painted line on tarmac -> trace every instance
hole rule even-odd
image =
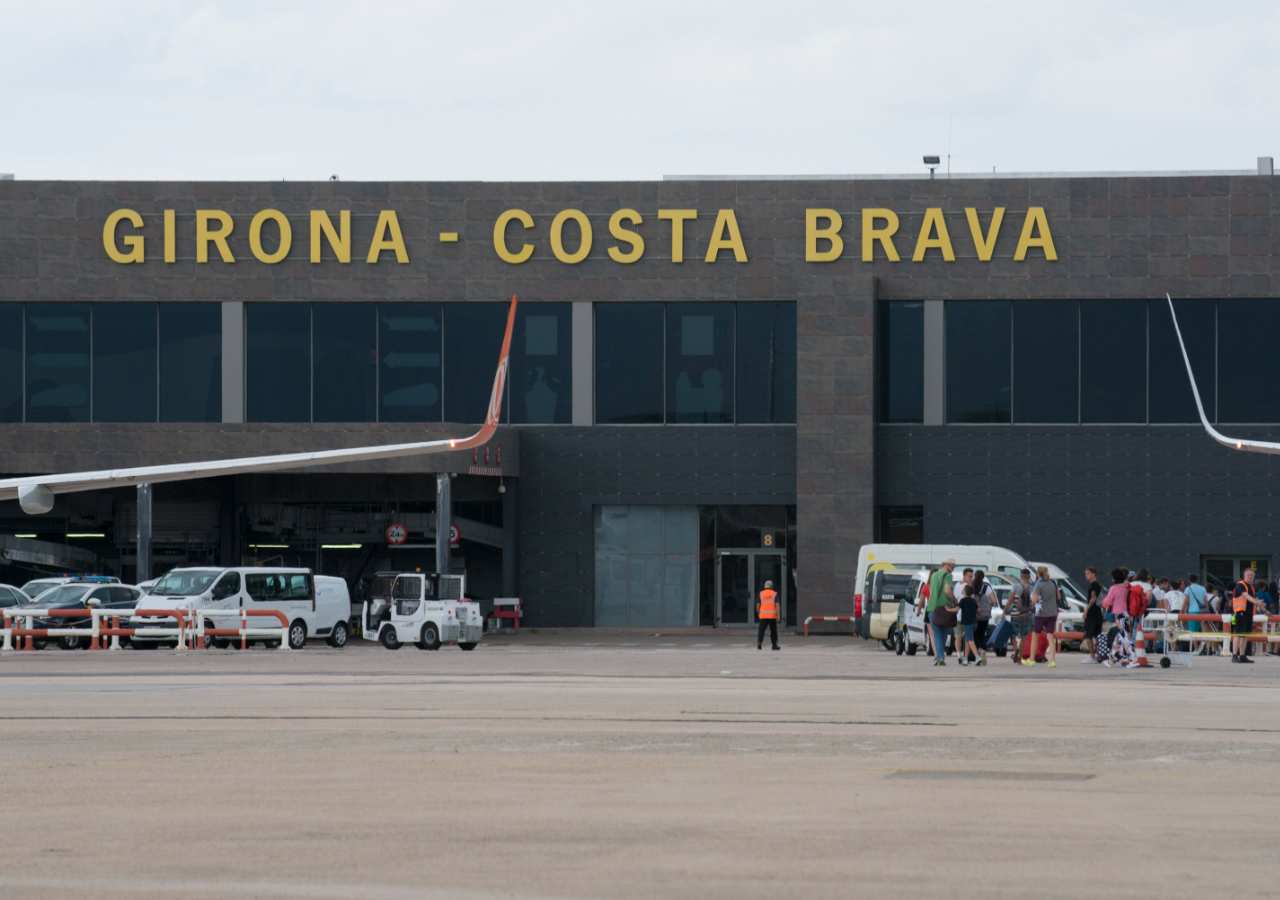
[[[869,726],[888,726],[913,728],[958,727],[959,722],[910,722],[883,720],[789,719],[744,719],[740,718],[618,717],[526,716],[511,715],[493,716],[473,716],[452,714],[387,716],[318,714],[314,715],[157,715],[132,714],[115,716],[53,715],[0,715],[0,721],[18,722],[153,721],[210,722],[245,721],[364,721],[390,722],[403,721],[445,721],[457,723],[482,722],[547,722],[593,724],[727,724]]]
[[[969,780],[987,780],[1029,782],[1077,782],[1093,780],[1097,776],[1092,773],[1073,773],[1065,772],[1045,773],[998,770],[943,770],[896,770],[887,774],[885,778],[892,779],[925,780],[934,781]]]
[[[6,876],[0,884],[0,889],[17,887],[26,890],[79,891],[91,896],[99,896],[108,893],[131,896],[144,893],[175,897],[185,895],[237,895],[249,897],[312,898],[347,900],[353,897],[382,900],[496,900],[513,896],[509,890],[491,891],[452,887],[432,887],[428,885],[374,885],[365,881],[343,885],[331,883],[303,884],[296,881],[229,880],[221,876],[201,881],[172,879],[40,877]],[[565,900],[547,895],[534,896],[522,892],[521,896],[537,900]]]

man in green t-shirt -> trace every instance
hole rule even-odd
[[[929,580],[929,593],[925,611],[927,628],[932,636],[932,641],[935,658],[935,666],[945,666],[946,629],[934,624],[934,611],[953,603],[954,601],[952,572],[956,564],[952,558],[943,561],[941,568],[932,573]]]

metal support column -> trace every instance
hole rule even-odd
[[[450,543],[450,535],[453,519],[451,493],[451,475],[447,473],[438,473],[437,478],[436,536],[436,571],[443,574],[449,572]]]
[[[519,596],[517,561],[518,563],[517,479],[504,479],[502,483],[505,492],[501,494],[503,511],[502,563],[503,583],[503,597]]]
[[[134,583],[138,583],[151,579],[152,505],[152,484],[144,482],[136,486],[137,514],[136,570]]]

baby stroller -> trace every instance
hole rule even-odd
[[[1096,641],[1094,657],[1096,661],[1109,667],[1115,665],[1123,666],[1127,668],[1138,666],[1131,628],[1131,618],[1122,614],[1110,629],[1099,635]]]

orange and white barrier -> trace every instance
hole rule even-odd
[[[854,623],[856,620],[854,616],[848,615],[828,615],[824,616],[810,616],[805,619],[803,625],[803,636],[807,637],[809,633],[809,627],[811,622],[845,622]]]
[[[1242,636],[1253,642],[1280,643],[1280,615],[1269,615],[1261,614],[1253,616],[1254,630],[1247,635],[1232,635],[1231,628],[1233,613],[1186,613],[1162,610],[1150,610],[1142,621],[1158,627],[1162,631],[1167,653],[1168,645],[1183,641],[1193,644],[1197,642],[1217,642],[1221,644],[1220,656],[1229,656],[1232,638]],[[1221,631],[1195,631],[1179,630],[1176,625],[1188,622],[1216,623],[1221,625]],[[1260,624],[1263,630],[1256,630]]]
[[[18,610],[2,609],[0,615],[0,651],[19,649],[33,652],[36,639],[74,637],[87,639],[89,650],[121,649],[121,637],[174,640],[179,651],[204,647],[208,637],[240,637],[242,650],[250,639],[278,639],[282,650],[290,650],[288,639],[289,619],[283,612],[274,609],[230,610],[140,609],[125,610],[89,607],[64,609],[24,608]],[[89,625],[76,627],[35,627],[36,619],[89,619]],[[237,627],[208,627],[207,622],[218,617],[237,619]],[[273,618],[280,623],[251,628],[250,619]],[[156,624],[139,624],[134,619],[157,619]],[[121,625],[122,619],[133,623]]]
[[[271,609],[196,610],[192,611],[194,634],[194,647],[206,648],[206,638],[240,638],[240,649],[246,649],[250,638],[278,638],[280,643],[279,649],[287,651],[291,649],[289,645],[289,619],[282,611]],[[238,619],[237,627],[210,627],[206,622],[220,617]],[[279,626],[249,627],[250,618],[265,618],[266,616],[279,620]]]

